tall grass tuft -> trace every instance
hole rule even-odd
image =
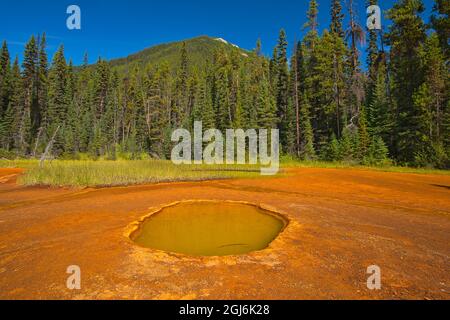
[[[240,178],[259,176],[259,167],[255,167],[232,165],[213,166],[201,165],[188,165],[178,166],[169,161],[157,160],[142,160],[128,161],[124,160],[114,161],[94,161],[88,160],[84,161],[70,161],[56,160],[46,163],[42,169],[36,164],[28,168],[18,181],[20,184],[27,185],[60,186],[83,187],[122,186],[149,183],[177,181],[194,181],[214,179]]]

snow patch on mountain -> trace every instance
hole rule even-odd
[[[230,45],[238,49],[242,49],[240,47],[234,44],[230,43],[224,39],[222,38],[215,38],[214,40],[221,42],[225,44]],[[247,56],[249,55],[243,52],[240,54],[245,57],[249,57]]]
[[[226,44],[229,44],[225,39],[221,38],[217,38],[214,40],[222,42]]]
[[[217,38],[214,40],[219,41],[226,44],[231,45],[234,47],[238,48],[240,47],[234,44],[230,43],[224,39],[222,38]]]

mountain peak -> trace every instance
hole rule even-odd
[[[152,46],[134,54],[132,54],[125,58],[116,59],[111,61],[111,65],[126,70],[131,64],[143,67],[149,64],[154,64],[154,65],[166,62],[174,69],[179,66],[180,53],[183,43],[185,43],[189,59],[193,66],[199,67],[203,66],[209,61],[213,61],[214,52],[222,46],[227,50],[239,50],[242,56],[248,58],[250,52],[220,37],[213,37],[205,35],[200,36],[189,39]]]

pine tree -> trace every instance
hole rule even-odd
[[[435,4],[433,10],[433,14],[431,18],[431,24],[433,28],[437,33],[441,47],[444,52],[447,61],[450,57],[450,46],[449,42],[450,26],[450,21],[449,17],[450,11],[450,2],[447,0],[435,0]]]
[[[393,78],[393,94],[396,105],[396,124],[394,134],[395,147],[394,150],[394,155],[400,162],[414,164],[417,152],[421,152],[427,142],[422,139],[427,136],[429,125],[422,122],[426,117],[418,95],[414,100],[414,96],[424,81],[423,70],[419,54],[419,48],[421,48],[426,38],[426,30],[425,25],[420,15],[425,9],[421,0],[402,0],[395,4],[393,8],[388,11],[388,18],[392,20],[392,24],[387,38],[391,48],[391,67]]]
[[[429,129],[431,139],[435,142],[442,142],[443,137],[442,132],[443,113],[446,105],[449,99],[448,76],[448,71],[443,51],[440,47],[438,35],[434,33],[427,38],[421,54],[423,60],[425,80],[424,84],[428,89],[430,96],[430,100],[429,111],[432,116],[431,126]]]
[[[371,136],[375,136],[383,139],[386,144],[391,145],[394,116],[392,108],[389,102],[386,75],[386,69],[384,64],[382,64],[378,67],[376,76],[377,76],[374,86],[371,101],[367,108],[368,130]]]
[[[230,122],[234,128],[242,128],[242,121],[243,111],[242,100],[240,91],[241,89],[239,84],[241,80],[240,77],[241,75],[239,71],[242,67],[241,53],[237,50],[232,50],[230,57],[230,94],[230,106],[231,120]]]
[[[2,48],[0,52],[0,149],[8,150],[10,146],[12,129],[11,125],[13,121],[14,115],[14,110],[12,106],[10,107],[11,96],[14,92],[14,83],[13,74],[11,73],[10,58],[6,42],[4,42]],[[18,72],[18,65],[15,69],[15,72]],[[15,63],[18,63],[16,58]]]
[[[316,153],[314,143],[314,134],[311,122],[310,110],[311,108],[307,94],[307,62],[304,53],[304,47],[302,43],[298,41],[296,53],[296,63],[298,86],[298,96],[299,114],[298,118],[300,143],[299,150],[299,155],[301,159],[309,161],[316,159]]]
[[[269,81],[270,79],[271,89],[272,93],[276,94],[277,90],[277,84],[279,68],[278,65],[278,54],[277,47],[275,47],[273,51],[271,59],[269,65]]]
[[[106,110],[101,119],[101,126],[102,134],[104,138],[103,143],[103,154],[106,155],[108,160],[115,160],[117,156],[116,146],[118,143],[118,130],[117,119],[118,99],[117,94],[119,83],[119,77],[117,72],[111,72],[109,81],[107,97]],[[146,118],[142,118],[141,123],[143,134],[146,139],[144,140],[145,150],[149,150],[148,139],[147,141],[149,131],[146,123],[142,124],[142,120],[145,122]],[[75,126],[74,130],[76,130]]]
[[[156,66],[154,70],[148,71],[146,85],[147,105],[149,132],[149,151],[155,157],[161,158],[164,156],[163,145],[164,142],[162,133],[164,127],[168,124],[164,122],[163,101],[161,84],[162,82],[162,74],[160,66]],[[196,118],[194,115],[194,121]]]
[[[10,134],[5,136],[2,142],[6,150],[15,149],[18,154],[24,145],[23,141],[25,134],[27,121],[24,121],[24,100],[23,83],[21,75],[18,57],[16,57],[11,72],[11,80],[10,84],[11,92],[8,107],[5,118],[4,117],[5,130],[9,129]]]
[[[93,98],[94,110],[95,117],[98,121],[100,119],[106,110],[107,100],[109,88],[110,69],[106,61],[100,58],[98,62],[97,61],[94,77],[94,94]],[[132,73],[131,79],[134,75]]]
[[[363,163],[369,165],[379,165],[388,164],[389,162],[389,158],[388,160],[389,155],[387,146],[386,145],[381,137],[377,137],[375,136],[372,140],[368,152],[368,156]]]
[[[270,85],[267,79],[265,78],[261,80],[258,92],[257,102],[256,104],[258,127],[262,129],[272,129],[276,127],[276,104],[273,97],[270,93]]]
[[[342,12],[341,0],[333,0],[331,3],[331,19],[330,32],[333,39],[333,68],[334,90],[334,102],[336,114],[335,117],[335,133],[339,138],[342,128],[342,119],[343,107],[345,96],[345,76],[344,78],[345,70],[345,57],[347,54],[345,44],[345,33],[343,27],[344,14]]]
[[[330,141],[327,146],[323,149],[323,151],[321,155],[321,159],[325,161],[331,161],[333,162],[342,160],[341,156],[340,145],[340,144],[335,134],[332,134]]]
[[[334,128],[333,129],[335,134],[339,137],[342,129],[342,120],[344,111],[345,93],[346,84],[345,71],[345,60],[346,50],[345,43],[342,37],[337,33],[332,32],[330,35],[331,39],[332,53],[332,59],[333,67],[332,65],[333,73],[332,77],[333,79],[333,100],[334,100],[332,109],[333,109],[335,113],[333,123]]]
[[[32,130],[36,128],[37,119],[36,118],[38,105],[37,92],[37,84],[38,76],[37,78],[38,56],[38,48],[36,40],[34,36],[32,36],[26,46],[22,66],[23,72],[24,98],[24,107],[19,125],[19,129],[20,135],[17,147],[22,155],[29,152],[31,147],[33,131]]]
[[[445,145],[443,131],[445,132],[444,122],[446,109],[449,100],[448,87],[448,74],[443,51],[440,46],[438,35],[433,32],[427,39],[423,47],[420,51],[424,73],[424,81],[417,91],[413,95],[414,106],[416,110],[415,120],[420,126],[415,128],[416,134],[420,139],[420,143],[415,153],[415,164],[423,166],[431,165],[440,168],[445,168],[449,158],[448,154],[445,150]]]
[[[21,112],[21,106],[22,102],[21,99],[22,95],[21,94],[23,89],[22,87],[19,63],[16,56],[9,78],[9,90],[8,105],[6,111],[5,111],[0,123],[0,147],[6,150],[10,150],[14,147],[14,143],[18,140],[18,134],[17,127],[19,123]]]
[[[313,130],[311,124],[309,111],[310,107],[308,103],[307,98],[305,93],[303,93],[300,98],[300,113],[301,125],[300,129],[301,133],[300,156],[301,159],[309,161],[316,159],[316,154],[314,146],[314,135]]]
[[[318,6],[317,1],[311,0],[309,3],[309,8],[307,14],[308,21],[304,26],[304,28],[308,28],[308,32],[304,38],[302,48],[303,58],[304,62],[302,63],[304,70],[304,75],[299,86],[304,90],[309,107],[310,105],[311,122],[314,134],[314,142],[318,147],[321,136],[319,128],[319,117],[321,101],[316,87],[319,82],[320,84],[320,75],[318,72],[318,50],[317,45],[320,39],[319,38],[317,29],[318,25],[317,19],[318,15]]]
[[[366,111],[364,107],[362,107],[360,111],[358,123],[358,143],[359,141],[358,150],[358,156],[360,160],[361,160],[365,159],[368,155],[369,148],[370,144],[370,137],[368,132],[366,116]]]
[[[215,61],[214,84],[214,95],[213,100],[216,117],[216,123],[217,129],[224,131],[225,130],[231,128],[233,119],[231,111],[231,104],[230,97],[231,99],[230,89],[231,65],[227,54],[223,49],[217,53]]]
[[[277,47],[277,54],[278,52],[276,63],[278,68],[277,73],[276,102],[278,119],[280,119],[280,135],[281,145],[286,148],[289,143],[288,138],[290,134],[289,129],[289,124],[292,119],[289,119],[288,111],[289,95],[289,76],[287,54],[287,47],[286,34],[283,28],[279,33],[279,37]],[[286,149],[283,151],[287,151]]]
[[[4,41],[2,47],[0,51],[0,120],[3,115],[6,111],[9,101],[9,92],[10,94],[9,79],[11,70],[10,61],[10,57],[6,41]]]
[[[311,108],[312,122],[315,135],[315,140],[317,146],[321,149],[323,143],[327,143],[331,133],[335,133],[337,129],[337,113],[336,85],[334,78],[334,38],[326,29],[317,43],[314,52],[314,64],[309,66],[308,77],[309,84],[307,94]]]
[[[216,123],[219,130],[225,130],[231,127],[232,119],[230,113],[230,93],[228,83],[229,85],[229,74],[227,68],[221,67],[216,76],[216,80],[215,84],[216,92],[215,100],[216,104],[215,106],[216,114]]]
[[[309,7],[307,13],[308,22],[304,26],[310,28],[311,31],[316,32],[317,32],[318,24],[317,20],[318,14],[318,4],[316,0],[310,0],[309,3]]]
[[[294,54],[291,60],[291,78],[290,76],[291,84],[291,96],[295,109],[295,147],[296,155],[300,157],[301,147],[301,140],[300,117],[300,98],[304,93],[304,86],[302,86],[302,78],[304,75],[300,73],[304,70],[304,66],[302,46],[299,41],[294,49]]]
[[[339,160],[349,161],[353,161],[355,156],[354,151],[354,147],[355,143],[354,136],[351,131],[347,128],[344,128],[341,138],[339,141]]]
[[[344,37],[343,23],[344,15],[342,12],[342,9],[341,0],[332,0],[331,3],[331,19],[330,32],[335,34],[339,37],[343,39]]]
[[[304,26],[304,28],[310,29],[309,30],[304,39],[304,41],[306,48],[310,51],[314,51],[316,42],[318,41],[318,29],[317,31],[318,25],[318,4],[316,0],[310,0],[309,4],[309,8],[307,13],[307,17],[308,21]],[[307,55],[313,55],[309,52],[307,52]]]
[[[266,59],[262,58],[254,61],[254,66],[252,66],[252,72],[249,72],[243,68],[240,72],[240,92],[242,104],[243,129],[257,128],[257,112],[256,107],[257,103],[256,100],[258,96],[260,80],[265,77],[270,83],[269,72],[269,63]],[[269,89],[272,93],[270,84],[269,83]]]
[[[130,77],[130,81],[127,95],[129,115],[128,123],[129,127],[128,129],[129,133],[129,150],[132,154],[133,159],[139,158],[141,153],[143,152],[148,141],[147,141],[145,117],[145,110],[143,104],[142,92],[140,89],[140,82],[139,71],[136,65],[131,72]]]
[[[278,114],[282,119],[286,111],[288,92],[288,83],[289,79],[288,72],[287,46],[286,35],[284,29],[280,30],[278,42],[276,50],[277,54],[276,64],[277,66],[277,95],[276,93]]]
[[[177,94],[177,102],[173,105],[172,118],[172,122],[175,127],[178,127],[183,124],[184,120],[183,117],[187,114],[188,106],[188,85],[189,75],[188,64],[189,64],[186,44],[187,43],[183,42],[181,48],[180,62],[180,66],[178,72],[176,88]]]
[[[71,59],[67,68],[66,77],[67,78],[65,92],[65,100],[67,104],[66,124],[63,129],[64,143],[64,153],[73,155],[76,154],[79,150],[77,139],[78,135],[77,126],[76,126],[79,114],[78,115],[76,103],[74,99],[76,87],[76,77],[74,73],[73,64]]]
[[[215,123],[213,106],[210,91],[207,85],[206,80],[203,84],[202,107],[202,114],[203,128],[207,130],[215,128]]]
[[[40,40],[38,57],[39,55],[38,75],[37,94],[38,104],[38,108],[36,116],[37,120],[36,126],[37,126],[39,130],[47,125],[45,117],[47,110],[48,84],[48,59],[46,51],[46,36],[45,32]]]
[[[77,111],[79,115],[79,120],[76,125],[78,134],[78,143],[79,151],[83,153],[87,153],[90,138],[92,135],[93,124],[92,103],[92,72],[90,68],[88,68],[88,55],[85,53],[82,65],[78,74],[77,81],[77,89],[75,93],[74,102],[77,108]]]
[[[377,74],[379,65],[381,61],[379,61],[380,55],[378,48],[378,30],[368,30],[369,36],[369,44],[367,48],[367,56],[368,76],[368,80],[366,96],[366,104],[369,105],[373,102],[374,89],[375,85],[377,81]],[[378,0],[368,0],[368,5],[378,5]]]
[[[450,159],[450,100],[448,100],[446,105],[444,106],[443,119],[443,124],[442,129],[443,139],[444,151],[447,155],[447,159]],[[450,165],[450,160],[446,162],[445,168],[449,169]]]
[[[46,128],[46,136],[49,138],[53,136],[59,126],[58,134],[53,145],[53,150],[56,155],[59,155],[63,153],[64,139],[63,134],[68,102],[66,94],[67,84],[67,67],[64,55],[64,48],[62,45],[55,54],[53,60],[49,73],[49,83],[48,104],[46,120],[48,124]]]
[[[261,40],[259,37],[256,44],[255,52],[256,56],[260,57],[262,54],[262,45]]]

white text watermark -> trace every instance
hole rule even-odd
[[[185,129],[178,129],[174,131],[171,138],[173,142],[179,143],[172,149],[171,159],[173,163],[177,165],[186,164],[205,164],[209,165],[220,164],[240,164],[261,165],[260,171],[262,175],[274,175],[278,173],[279,169],[280,148],[279,139],[279,129],[271,129],[269,134],[269,130],[265,129],[249,129],[245,131],[242,129],[227,129],[225,135],[219,130],[215,129],[206,130],[203,134],[203,128],[201,120],[194,123],[194,134]],[[204,148],[203,147],[205,143],[209,144]],[[248,149],[246,148],[248,140]]]

